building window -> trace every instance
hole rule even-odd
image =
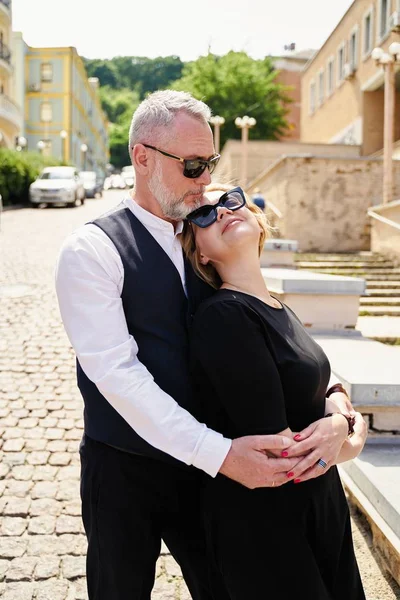
[[[329,96],[333,93],[334,87],[334,59],[335,58],[331,57],[328,62],[327,69],[327,95]]]
[[[390,0],[380,0],[380,7],[379,30],[379,34],[380,40],[385,37],[388,32],[389,28],[389,20]]]
[[[53,67],[51,63],[41,63],[41,81],[44,82],[52,82],[53,78]]]
[[[373,12],[372,7],[364,17],[363,24],[363,56],[366,57],[369,55],[373,48]]]
[[[51,103],[47,102],[43,102],[41,105],[40,110],[40,118],[42,122],[51,122],[52,120],[52,107]]]
[[[349,41],[349,62],[352,69],[353,70],[357,69],[358,63],[358,30],[356,27],[351,34]]]
[[[325,79],[324,72],[322,69],[319,73],[318,78],[318,105],[320,106],[323,104],[325,96]]]
[[[337,58],[338,56],[337,67],[337,80],[338,86],[344,79],[344,75],[345,53],[345,44],[343,43],[339,48]]]
[[[309,111],[310,115],[314,114],[316,107],[316,96],[315,83],[313,80],[310,84],[309,93]]]

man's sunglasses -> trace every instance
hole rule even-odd
[[[206,160],[200,158],[192,159],[185,159],[161,150],[151,145],[143,144],[147,148],[149,148],[158,152],[165,156],[179,161],[184,164],[184,168],[183,175],[188,178],[193,179],[201,176],[204,172],[207,167],[211,175],[216,167],[220,159],[220,154],[213,155],[210,159]]]
[[[246,202],[245,196],[242,188],[236,187],[222,195],[216,204],[208,204],[196,209],[187,215],[185,219],[199,227],[204,228],[208,227],[216,221],[218,217],[218,207],[224,207],[232,211],[237,210],[245,206]]]

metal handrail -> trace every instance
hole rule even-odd
[[[400,230],[400,224],[395,222],[390,219],[383,217],[371,209],[368,209],[368,215],[383,223],[393,227],[399,230]]]
[[[11,64],[11,54],[10,50],[7,45],[2,42],[0,42],[0,59],[2,59]]]
[[[268,200],[266,200],[266,205],[280,220],[283,216],[283,215],[279,209],[270,201]]]

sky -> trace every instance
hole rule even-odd
[[[34,47],[57,46],[74,46],[80,55],[89,58],[111,58],[115,56],[146,56],[150,58],[160,56],[177,55],[184,61],[194,60],[210,51],[221,56],[230,50],[245,51],[254,58],[283,54],[285,45],[295,42],[297,50],[308,49],[319,49],[354,0],[210,0],[102,0],[12,0],[13,31],[22,31],[25,43]]]

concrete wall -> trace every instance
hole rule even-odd
[[[298,240],[300,251],[337,252],[370,250],[370,219],[367,214],[368,207],[382,203],[382,159],[353,158],[287,157],[280,160],[246,189],[250,193],[258,186],[266,199],[282,212],[282,218],[278,220],[279,235],[284,238]],[[395,195],[400,198],[400,161],[395,161]]]
[[[283,156],[294,154],[307,154],[325,156],[331,156],[356,157],[360,155],[360,149],[358,146],[323,144],[309,144],[293,141],[252,141],[248,141],[248,175],[247,179],[249,183]],[[214,181],[224,181],[235,184],[239,183],[241,168],[242,146],[240,140],[228,140],[224,146],[221,155],[221,159],[213,177]]]

